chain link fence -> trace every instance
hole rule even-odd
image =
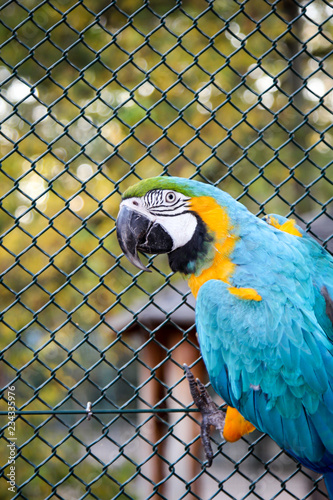
[[[256,432],[232,445],[214,436],[215,457],[212,468],[206,468],[199,437],[198,415],[191,401],[182,366],[185,361],[199,378],[208,383],[196,340],[194,321],[194,301],[181,277],[171,274],[164,256],[150,258],[154,272],[149,276],[133,268],[121,254],[115,236],[115,221],[122,192],[139,178],[157,175],[177,175],[213,183],[232,194],[259,216],[273,212],[297,218],[324,246],[332,249],[332,37],[333,31],[332,4],[325,0],[206,0],[3,0],[0,7],[0,149],[0,252],[1,452],[0,499],[153,499],[327,498],[322,480],[290,459],[268,437]]]

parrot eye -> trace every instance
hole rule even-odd
[[[167,192],[165,197],[165,201],[169,203],[173,203],[176,199],[176,196],[174,192],[170,191],[171,192]]]

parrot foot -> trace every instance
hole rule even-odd
[[[190,390],[193,400],[202,415],[201,432],[201,438],[207,461],[207,467],[211,466],[213,458],[213,452],[210,441],[210,426],[212,425],[220,432],[222,439],[225,420],[225,413],[221,410],[218,407],[209,394],[206,388],[199,379],[195,379],[193,374],[187,365],[184,363],[184,367]]]

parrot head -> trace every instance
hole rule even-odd
[[[172,271],[178,271],[186,275],[192,274],[199,275],[205,269],[214,267],[214,261],[217,254],[220,259],[226,259],[230,254],[236,238],[235,230],[229,214],[233,209],[233,204],[240,205],[226,193],[212,186],[196,181],[173,177],[157,177],[144,180],[131,187],[124,193],[117,220],[117,235],[120,246],[125,255],[131,263],[143,270],[148,270],[141,261],[137,251],[152,254],[167,253]]]

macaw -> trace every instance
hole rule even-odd
[[[293,221],[274,215],[261,219],[255,216],[227,193],[211,185],[196,181],[173,177],[156,177],[143,180],[131,187],[124,193],[116,224],[120,247],[129,260],[140,269],[147,270],[138,256],[138,251],[150,254],[167,253],[171,270],[184,274],[196,299],[196,325],[201,352],[213,387],[229,406],[225,420],[223,434],[231,442],[255,428],[268,434],[285,451],[306,467],[323,474],[330,498],[333,497],[333,257]],[[205,399],[199,386],[199,399]]]

